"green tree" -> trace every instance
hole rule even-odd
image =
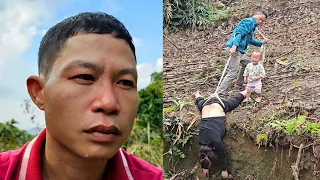
[[[156,72],[151,75],[151,84],[138,92],[139,96],[139,106],[136,121],[130,136],[123,147],[129,152],[159,167],[163,167],[162,157],[163,157],[162,153],[163,145],[161,136],[162,134],[162,104],[163,85],[162,72]]]
[[[143,127],[147,127],[147,124],[150,123],[150,126],[158,130],[162,130],[162,111],[163,105],[162,107],[163,102],[162,98],[163,92],[163,85],[162,72],[158,73],[159,72],[156,72],[151,75],[151,84],[144,89],[142,89],[138,92],[139,94],[139,101],[138,116],[139,122],[138,120],[138,125]]]
[[[12,120],[4,123],[0,123],[0,152],[10,150],[19,148],[28,141],[30,141],[34,136],[28,134],[25,130],[21,130],[19,129],[15,126],[17,123],[13,118]]]

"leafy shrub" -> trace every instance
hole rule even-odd
[[[162,72],[158,73],[156,72],[151,75],[152,81],[150,85],[143,89],[139,90],[139,105],[138,109],[137,118],[133,127],[131,134],[129,138],[126,142],[123,147],[129,152],[140,158],[145,160],[159,167],[163,167],[163,154],[162,129],[162,103],[163,85]]]
[[[171,32],[175,32],[187,28],[205,28],[211,25],[216,25],[222,21],[227,20],[229,16],[228,15],[228,11],[224,9],[225,7],[220,1],[215,8],[211,5],[201,0],[165,0],[163,7],[164,28]]]
[[[1,152],[9,150],[17,149],[19,148],[27,142],[31,140],[34,136],[28,134],[25,130],[21,130],[19,129],[15,126],[17,123],[13,118],[12,120],[4,123],[0,123],[0,152]]]

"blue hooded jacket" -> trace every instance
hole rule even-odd
[[[246,18],[240,21],[235,29],[232,34],[230,39],[227,41],[226,46],[230,47],[230,49],[233,45],[237,46],[237,51],[244,53],[247,48],[249,44],[251,44],[255,46],[262,46],[262,42],[254,38],[253,37],[254,32],[257,25],[257,23],[254,17],[249,17],[251,18]]]

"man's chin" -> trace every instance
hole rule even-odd
[[[78,152],[78,156],[79,155],[84,158],[93,159],[109,159],[113,157],[117,152],[119,148],[115,147],[103,147],[99,146],[95,147],[93,145],[91,148],[87,148],[83,150],[80,151],[82,152]]]

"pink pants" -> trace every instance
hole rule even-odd
[[[254,92],[260,94],[261,92],[262,87],[262,83],[261,80],[257,80],[253,81],[248,81],[247,85],[246,86],[246,90],[249,92]]]

